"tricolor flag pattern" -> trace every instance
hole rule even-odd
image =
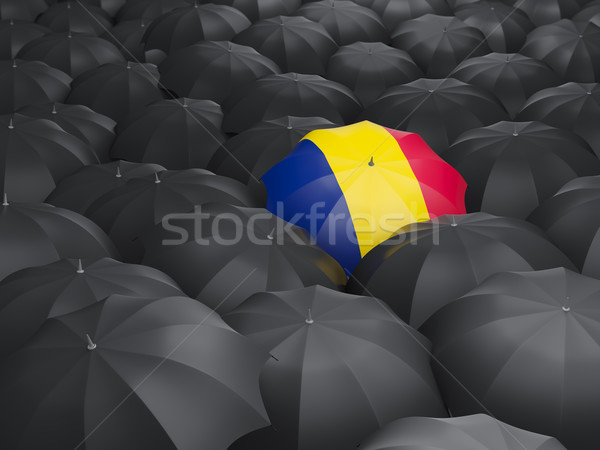
[[[392,236],[397,229],[408,224],[432,219],[445,214],[465,214],[465,182],[457,171],[444,161],[416,134],[391,129],[366,121],[347,126],[313,131],[305,136],[287,157],[269,170],[262,178],[268,193],[267,209],[285,220],[307,229],[321,247],[334,257],[346,271],[351,271],[361,258],[375,246]]]

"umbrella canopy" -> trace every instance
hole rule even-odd
[[[52,101],[63,101],[70,92],[71,77],[59,70],[55,69],[40,61],[7,60],[0,62],[0,114],[9,114],[24,106]]]
[[[357,266],[348,282],[347,288],[348,292],[361,295],[368,293],[387,302],[398,315],[414,327],[420,327],[433,313],[475,287],[491,274],[512,270],[539,270],[562,266],[575,269],[573,265],[564,254],[548,241],[546,236],[539,228],[519,219],[499,217],[484,213],[473,213],[460,216],[444,216],[432,221],[413,224],[398,230],[398,236],[387,241],[374,248]]]
[[[272,60],[285,72],[296,72],[310,74],[325,75],[328,58],[337,50],[338,46],[334,40],[322,25],[301,16],[293,17],[280,16],[258,21],[235,37],[234,42],[255,48],[259,52]]]
[[[171,54],[160,64],[161,84],[179,96],[186,96],[191,98],[208,99],[221,103],[227,99],[231,92],[264,76],[279,73],[280,69],[272,60],[260,54],[251,47],[237,44],[227,41],[203,41],[176,51]]]
[[[565,81],[588,83],[596,82],[600,77],[600,27],[592,23],[576,22],[566,19],[557,22],[536,28],[528,35],[527,40],[520,52],[525,55],[540,59],[546,63]]]
[[[486,42],[492,51],[497,52],[515,52],[519,51],[525,42],[528,33],[534,28],[534,24],[530,20],[524,12],[506,3],[505,1],[496,0],[484,1],[486,0],[464,5],[455,9],[455,16],[462,20],[463,22],[480,30],[485,37]]]
[[[600,375],[600,351],[598,347],[600,310],[598,303],[600,281],[560,268],[535,272],[513,272],[494,275],[470,292],[438,312],[424,327],[424,332],[431,337],[436,361],[434,368],[444,397],[452,414],[461,415],[481,412],[484,408],[500,420],[531,431],[555,436],[568,448],[587,450],[595,449],[600,435],[595,418],[600,412],[600,393],[596,388],[596,381]]]
[[[468,131],[461,135],[444,154],[444,159],[459,171],[468,184],[466,195],[467,211],[483,211],[497,215],[514,217],[524,219],[542,202],[551,196],[569,180],[585,175],[600,175],[600,162],[583,139],[570,132],[552,127],[539,122],[500,122],[493,125]]]
[[[102,34],[101,37],[107,40],[117,47],[126,59],[141,62],[145,62],[145,53],[143,39],[150,21],[146,19],[136,19],[120,22],[108,31]]]
[[[267,210],[256,208],[245,208],[224,204],[212,203],[202,205],[191,212],[168,217],[164,226],[158,226],[144,237],[146,251],[143,263],[157,268],[172,276],[187,294],[196,298],[220,313],[225,313],[237,306],[252,294],[257,292],[293,289],[318,284],[331,288],[341,288],[346,282],[345,273],[332,257],[313,244],[307,232],[272,215]]]
[[[364,111],[361,118],[395,129],[400,129],[419,134],[436,153],[442,154],[460,134],[470,129],[488,125],[508,119],[507,113],[497,98],[487,91],[477,86],[468,84],[452,78],[442,80],[422,78],[410,83],[390,88],[383,93],[380,98]]]
[[[76,311],[102,300],[111,295],[118,294],[132,296],[163,297],[184,295],[170,277],[155,269],[139,265],[125,264],[110,258],[101,258],[92,260],[76,260],[64,259],[50,264],[20,270],[3,279],[0,285],[0,354],[3,358],[9,353],[22,347],[27,341],[44,323],[47,319]]]
[[[144,40],[146,53],[155,54],[156,61],[161,61],[167,55],[177,50],[201,41],[210,40],[218,41],[231,39],[251,24],[247,17],[240,11],[230,6],[209,3],[205,4],[196,4],[178,8],[159,17],[148,27]]]
[[[525,1],[509,0],[517,8],[526,13],[536,26],[540,26],[553,23],[565,18],[570,18],[574,15],[586,4],[587,0],[549,0],[541,1],[523,0]]]
[[[323,0],[305,4],[298,9],[295,14],[316,22],[321,23],[333,39],[340,45],[347,45],[356,42],[380,42],[385,43],[389,41],[389,35],[379,15],[371,9],[358,5],[352,1],[342,0]]]
[[[81,33],[92,35],[100,35],[111,28],[111,20],[109,15],[99,7],[87,4],[84,4],[79,1],[67,1],[53,4],[42,14],[37,18],[36,22],[58,33],[64,32]]]
[[[152,175],[129,180],[124,186],[113,189],[93,202],[86,211],[86,216],[90,218],[106,232],[116,245],[124,259],[129,262],[139,262],[143,254],[143,247],[138,238],[154,226],[162,223],[163,219],[174,214],[183,213],[193,210],[196,205],[211,202],[222,202],[234,205],[254,207],[259,205],[246,187],[237,180],[215,175],[211,172],[200,169],[189,169],[187,170],[163,171]]]
[[[3,20],[8,20],[12,19],[15,20],[34,21],[38,15],[45,11],[48,7],[48,4],[43,0],[0,0],[0,18]]]
[[[531,215],[528,220],[542,228],[547,234],[550,240],[565,252],[585,275],[600,278],[600,218],[597,213],[600,202],[600,176],[578,178],[566,184],[552,197],[543,202]]]
[[[0,367],[0,398],[3,405],[0,428],[6,445],[15,449],[48,447],[59,448],[115,448],[208,449],[224,449],[241,435],[268,424],[258,385],[259,371],[266,358],[250,341],[232,330],[211,310],[193,299],[182,297],[146,298],[115,295],[79,311],[49,319],[24,348],[14,353]]]
[[[348,123],[353,121],[361,110],[360,104],[350,89],[343,85],[316,75],[306,75],[294,73],[267,75],[258,80],[231,97],[229,101],[222,106],[225,112],[223,127],[225,132],[239,133],[262,121],[276,119],[286,115],[301,116],[316,116],[324,118],[334,123]]]
[[[22,202],[42,202],[60,181],[65,177],[73,173],[85,165],[98,163],[98,158],[90,147],[82,141],[66,132],[60,127],[49,120],[32,118],[19,114],[0,116],[0,191],[9,195],[12,200]]]
[[[532,120],[538,120],[558,128],[563,128],[576,133],[587,141],[596,154],[600,158],[600,127],[598,127],[598,121],[600,117],[600,86],[596,83],[576,83],[570,82],[557,87],[541,90],[533,95],[526,101],[516,119],[523,121]]]
[[[0,259],[0,280],[14,272],[24,268],[51,263],[63,258],[99,258],[107,256],[118,259],[118,254],[114,245],[102,230],[87,218],[68,210],[41,203],[12,203],[5,197],[0,207],[0,244],[4,250]]]
[[[109,159],[109,150],[115,137],[114,127],[117,123],[108,117],[95,112],[87,107],[82,105],[69,105],[58,103],[47,103],[27,106],[19,110],[19,113],[31,117],[50,120],[60,126],[63,130],[85,142],[92,148],[101,162],[107,162]]]
[[[446,15],[451,16],[452,12],[445,0],[406,0],[402,1],[390,0],[360,0],[363,5],[371,8],[379,14],[388,30],[391,32],[400,24],[407,20],[419,17],[427,14]]]
[[[592,1],[588,1],[585,5],[573,18],[574,21],[578,21],[591,22],[599,26],[600,26],[600,1],[596,0]]]
[[[210,3],[229,5],[241,11],[253,22],[281,15],[290,15],[296,11],[301,6],[302,2],[301,0],[210,0]],[[208,4],[208,0],[203,1]]]
[[[133,111],[163,98],[158,86],[159,73],[154,65],[128,62],[119,64],[115,63],[104,64],[96,69],[91,70],[77,77],[72,84],[72,90],[67,99],[67,103],[84,105],[101,114],[108,116],[117,122]]]
[[[50,30],[40,25],[31,22],[23,21],[17,21],[11,19],[0,21],[0,60],[7,60],[14,59],[21,48],[30,41],[50,33]]]
[[[115,188],[123,186],[128,180],[154,174],[165,169],[164,167],[156,164],[134,163],[123,161],[114,161],[114,162],[96,165],[88,165],[62,180],[47,198],[46,202],[58,207],[69,209],[83,215],[94,201]]]
[[[261,181],[262,176],[272,167],[286,157],[306,134],[313,130],[336,127],[334,123],[319,117],[306,117],[286,116],[280,118],[261,122],[237,135],[227,140],[215,155],[209,168],[219,174],[234,178],[248,185],[254,191],[263,194],[266,201],[266,192]]]
[[[337,260],[348,273],[375,246],[389,238],[395,230],[409,223],[428,220],[444,214],[465,214],[464,196],[466,184],[457,172],[432,151],[418,135],[389,129],[367,121],[347,126],[313,131],[306,135],[289,156],[269,170],[263,177],[268,194],[267,209],[282,218],[308,230],[319,245]]]
[[[78,0],[78,3],[82,3],[85,5],[89,5],[101,8],[104,12],[108,14],[111,18],[115,16],[118,11],[128,3],[138,3],[134,0],[129,2],[126,0]],[[65,0],[57,0],[60,1],[65,1]],[[67,2],[71,0],[66,0]]]
[[[117,23],[129,20],[139,20],[143,19],[149,23],[160,16],[175,9],[189,6],[192,1],[180,0],[147,0],[139,1],[135,0],[133,1],[127,1],[125,5],[118,11],[116,18]]]
[[[454,68],[466,59],[471,57],[483,55],[490,52],[490,48],[486,42],[484,34],[478,29],[468,25],[456,17],[450,17],[427,14],[420,17],[403,22],[394,30],[391,36],[394,47],[407,51],[429,78],[442,78],[450,76]]]
[[[255,294],[223,318],[226,322],[272,355],[261,372],[260,382],[263,399],[273,426],[286,444],[285,449],[312,450],[337,450],[353,448],[366,436],[390,420],[415,415],[443,417],[447,414],[431,372],[428,341],[397,318],[384,304],[369,297],[354,296],[315,286],[293,291]]]
[[[327,78],[345,85],[353,91],[364,107],[370,106],[386,89],[396,85],[410,82],[422,77],[423,73],[407,52],[397,49],[380,42],[367,43],[363,42],[357,42],[340,48],[329,60],[327,68]]]
[[[403,449],[420,450],[426,450],[436,448],[450,450],[564,450],[567,449],[554,438],[520,429],[502,422],[485,414],[475,414],[470,416],[446,418],[412,417],[397,420],[387,425],[359,445],[361,450],[399,450]]]
[[[226,139],[221,130],[222,114],[220,106],[211,100],[197,100],[184,98],[159,101],[134,112],[120,122],[117,128],[117,136],[111,151],[111,157],[137,162],[157,163],[169,169],[205,168],[216,151]]]
[[[96,36],[72,33],[53,33],[34,40],[25,45],[19,52],[17,56],[23,59],[35,61],[42,61],[74,77],[106,63],[117,63],[125,61],[119,50],[111,42]]]
[[[483,56],[468,59],[457,66],[452,75],[453,77],[470,84],[476,85],[494,94],[500,101],[508,112],[511,118],[515,117],[530,96],[543,89],[553,87],[561,84],[560,78],[544,62],[516,53],[509,54],[505,53],[491,53]]]

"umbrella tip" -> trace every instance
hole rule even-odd
[[[445,25],[443,28],[443,32],[446,33],[447,32],[447,28]]]
[[[13,59],[13,61],[12,68],[16,68],[17,67],[16,60],[17,59]]]
[[[54,103],[53,102],[52,109],[51,113],[53,114],[57,114],[56,104]]]
[[[458,224],[457,224],[455,219],[455,215],[452,215],[452,221],[451,226],[454,227],[458,226]]]
[[[8,206],[9,204],[8,200],[7,193],[4,193],[3,196],[3,200],[2,205],[4,206]]]
[[[187,102],[187,98],[184,97],[183,100],[182,106],[185,108],[187,108],[189,106]]]
[[[311,309],[309,308],[308,307],[308,312],[306,320],[305,318],[305,323],[309,324],[313,324],[314,322],[314,321],[312,317]]]
[[[565,300],[565,304],[562,306],[562,310],[565,312],[569,312],[571,308],[570,307],[570,297],[567,296]]]
[[[368,54],[371,55],[372,55],[372,50],[371,46],[368,50]]]
[[[81,274],[85,272],[83,268],[82,261],[81,259],[78,259],[78,267],[76,271],[76,273]]]
[[[159,173],[157,172],[155,172],[155,179],[154,183],[156,184],[161,183],[161,181],[159,177]]]
[[[71,39],[72,37],[72,33],[69,29],[68,36],[68,38]]]
[[[232,43],[230,42],[228,42],[228,52],[232,52]]]
[[[9,120],[8,130],[9,129],[14,129],[13,119],[12,115]]]
[[[371,165],[371,167],[375,165],[374,162],[373,157],[372,155],[368,164],[370,167]]]
[[[14,21],[12,17],[10,20],[10,23],[9,23],[12,27],[14,25]]]
[[[87,348],[89,350],[93,350],[97,347],[95,343],[94,343],[89,335],[90,334],[86,334],[86,338],[88,343]]]
[[[127,69],[131,69],[131,62],[129,61],[127,61],[127,65],[126,67]]]
[[[272,240],[274,239],[274,235],[275,229],[274,227],[268,235],[267,234],[267,239]]]
[[[117,164],[115,177],[117,178],[121,178],[122,176],[121,170],[120,167],[120,162]]]
[[[588,90],[586,93],[587,95],[591,95],[592,93],[592,92]]]
[[[510,57],[511,56],[507,55],[505,61],[507,63],[511,62],[510,61]]]

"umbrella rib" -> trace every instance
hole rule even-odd
[[[374,296],[366,286],[348,270],[344,269],[350,278],[354,279],[364,291],[376,301],[378,305],[392,317],[396,322],[400,324],[410,337],[430,356],[432,360],[458,384],[475,402],[486,414],[495,419],[498,420],[494,415],[449,369],[434,355],[432,351],[411,332],[410,328],[407,324],[397,317],[383,305],[381,300]],[[506,425],[499,421],[498,421],[509,435],[514,438],[517,443],[525,450],[528,450],[526,446],[511,432]]]
[[[213,310],[211,310],[181,341],[164,357],[160,361],[120,402],[81,440],[75,447],[74,450],[82,448],[87,440],[125,403],[128,399],[130,397],[135,394],[137,390],[183,345],[212,315],[217,313]],[[234,287],[221,301],[217,306],[217,308],[226,302],[233,293],[258,269],[254,268],[251,272]]]

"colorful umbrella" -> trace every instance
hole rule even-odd
[[[375,246],[390,237],[395,230],[406,224],[430,219],[445,214],[465,214],[464,197],[466,184],[459,174],[432,151],[418,135],[386,128],[370,122],[365,121],[352,125],[324,130],[316,130],[306,135],[289,156],[266,173],[263,178],[268,194],[267,209],[284,219],[309,230],[321,247],[327,251],[348,271],[352,271],[357,262]]]
[[[429,342],[399,319],[384,304],[369,297],[353,296],[317,286],[290,291],[255,294],[222,318],[233,328],[250,339],[260,348],[270,352],[272,357],[263,368],[260,378],[261,393],[273,426],[282,437],[286,450],[338,450],[355,448],[362,439],[382,425],[400,417],[417,416],[446,417],[447,413],[431,371]]]
[[[167,275],[155,269],[145,266],[122,263],[110,258],[79,260],[64,259],[50,264],[20,270],[3,279],[0,285],[0,355],[4,356],[9,352],[19,349],[43,324],[47,319],[79,310],[115,294],[134,296],[163,297],[183,295],[176,283]]]
[[[490,277],[474,289],[439,311],[421,329],[432,340],[436,377],[451,414],[459,416],[487,411],[498,419],[524,429],[556,437],[569,449],[596,450],[600,439],[600,430],[596,419],[600,414],[600,393],[597,382],[600,376],[600,281],[562,268],[541,271],[500,273]]]
[[[475,414],[470,416],[446,418],[412,417],[397,420],[385,426],[360,444],[360,450],[431,450],[435,449],[454,450],[567,450],[559,441],[551,437],[520,429],[483,414]]]

